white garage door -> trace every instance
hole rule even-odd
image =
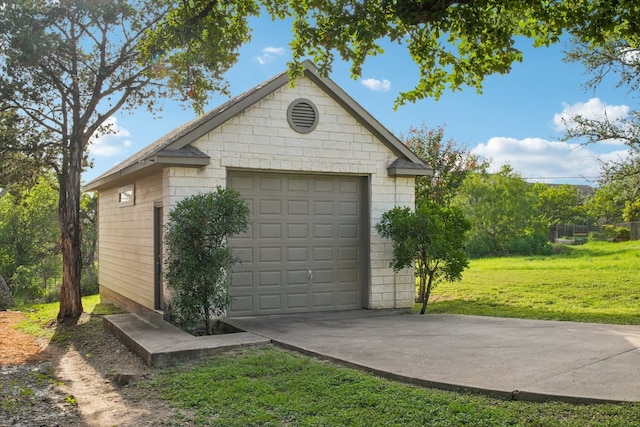
[[[361,308],[366,281],[365,268],[365,181],[364,177],[305,175],[245,172],[232,172],[229,177],[231,187],[239,191],[251,208],[251,226],[246,234],[235,237],[231,243],[235,254],[244,261],[234,268],[231,289],[233,300],[229,315],[238,316],[352,309]]]

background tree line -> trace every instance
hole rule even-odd
[[[404,139],[406,144],[434,171],[432,176],[417,178],[416,183],[416,204],[429,203],[460,208],[471,224],[465,244],[466,253],[472,257],[495,255],[525,255],[548,254],[552,249],[549,242],[549,228],[557,224],[582,225],[612,224],[639,220],[637,206],[636,176],[607,180],[606,167],[600,180],[601,186],[594,189],[592,193],[585,193],[576,185],[550,185],[543,183],[529,183],[507,164],[495,173],[489,173],[490,160],[479,158],[452,140],[445,140],[443,128],[429,129],[424,126],[418,129],[411,129]]]
[[[50,173],[34,178],[35,185],[28,187],[15,187],[0,196],[0,274],[5,278],[13,296],[15,303],[40,301],[45,302],[58,301],[62,276],[62,265],[57,218],[58,189],[56,180]],[[81,200],[82,236],[82,254],[84,261],[82,284],[82,295],[94,294],[98,292],[97,269],[95,258],[97,236],[96,223],[97,196],[83,192]]]

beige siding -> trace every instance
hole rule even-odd
[[[154,301],[154,204],[162,202],[162,174],[158,173],[152,176],[127,183],[135,185],[135,204],[131,206],[119,206],[118,199],[119,187],[101,191],[99,197],[99,228],[98,232],[99,250],[98,256],[99,268],[99,285],[109,290],[103,294],[117,293],[147,308],[153,309]]]

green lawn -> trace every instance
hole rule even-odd
[[[640,404],[618,404],[577,405],[557,402],[541,403],[508,401],[477,395],[434,390],[382,379],[366,373],[321,361],[289,351],[270,346],[220,356],[194,366],[184,366],[168,370],[158,378],[143,385],[149,393],[157,393],[179,412],[172,420],[168,420],[168,425],[231,426],[619,426],[636,425],[640,416]]]
[[[142,399],[146,395],[159,396],[176,410],[176,414],[161,425],[236,426],[555,426],[620,426],[639,425],[640,403],[581,405],[554,402],[542,403],[507,401],[474,394],[447,392],[400,383],[268,345],[219,355],[209,360],[168,369],[157,369],[149,376],[127,387],[136,387]],[[439,285],[434,296],[448,300],[430,303],[426,313],[440,312],[640,324],[637,267],[640,263],[640,242],[616,244],[591,243],[583,246],[567,248],[562,254],[549,257],[510,258],[474,260],[461,283]],[[47,312],[56,314],[50,305],[42,305],[31,314],[33,323],[41,324]],[[98,301],[90,298],[84,305],[88,309]],[[93,322],[94,327],[101,327],[101,322]]]
[[[567,320],[604,323],[629,324],[640,324],[640,241],[620,243],[594,242],[579,246],[564,246],[560,254],[543,257],[526,257],[492,258],[472,260],[469,268],[465,271],[461,282],[439,284],[433,292],[426,313],[451,313],[554,320]]]

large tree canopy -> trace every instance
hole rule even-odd
[[[563,34],[569,33],[589,45],[599,45],[610,39],[611,34],[638,34],[638,6],[636,0],[555,0],[538,2],[525,0],[343,0],[310,1],[288,0],[233,0],[224,2],[215,0],[195,0],[176,3],[176,8],[151,39],[151,45],[162,45],[162,52],[167,52],[189,40],[196,40],[204,46],[216,32],[220,17],[235,9],[239,14],[226,16],[241,23],[247,15],[258,14],[262,7],[275,19],[292,18],[292,72],[299,72],[302,59],[310,56],[325,74],[330,72],[336,55],[351,63],[353,77],[359,77],[366,58],[383,53],[382,42],[387,41],[405,46],[418,68],[420,73],[414,89],[400,94],[397,103],[431,97],[438,98],[446,88],[456,90],[466,85],[481,90],[483,81],[487,75],[508,73],[514,62],[522,61],[522,53],[515,45],[518,38],[529,38],[534,46],[545,46],[558,42]],[[202,56],[211,54],[205,50]]]
[[[606,80],[612,81],[622,90],[626,90],[631,97],[638,99],[640,95],[640,3],[626,4],[626,8],[617,8],[618,3],[623,5],[628,2],[607,2],[602,5],[600,14],[609,13],[615,20],[605,21],[600,31],[584,32],[588,34],[597,33],[601,37],[575,37],[573,45],[567,53],[567,60],[581,63],[592,77],[585,85],[587,89],[594,90]],[[628,146],[628,156],[603,163],[599,182],[601,189],[595,198],[598,202],[590,203],[592,207],[616,206],[610,213],[605,210],[607,218],[620,221],[621,207],[640,205],[640,111],[636,110],[621,118],[610,117],[606,114],[602,117],[573,116],[567,122],[565,140],[575,139],[585,144],[614,140]]]
[[[242,23],[248,13],[243,9],[225,8],[226,20],[220,18],[215,23],[217,30],[212,35],[216,42],[205,38],[206,44],[199,44],[197,38],[183,43],[184,39],[169,39],[177,45],[167,51],[160,42],[154,57],[142,60],[140,42],[154,31],[159,22],[170,19],[174,3],[170,0],[124,0],[102,1],[70,0],[15,0],[0,3],[0,188],[7,188],[18,181],[26,181],[45,167],[54,170],[59,183],[59,199],[58,218],[63,265],[63,275],[59,319],[78,317],[83,312],[80,297],[81,246],[80,225],[80,196],[81,172],[86,164],[88,147],[96,137],[110,131],[110,117],[119,110],[144,105],[154,111],[157,99],[168,94],[182,96],[199,111],[205,99],[197,94],[225,90],[220,76],[234,63],[237,49],[247,38],[248,30]],[[213,25],[210,18],[201,22]],[[194,24],[194,31],[202,28]],[[235,14],[240,22],[236,25]]]

